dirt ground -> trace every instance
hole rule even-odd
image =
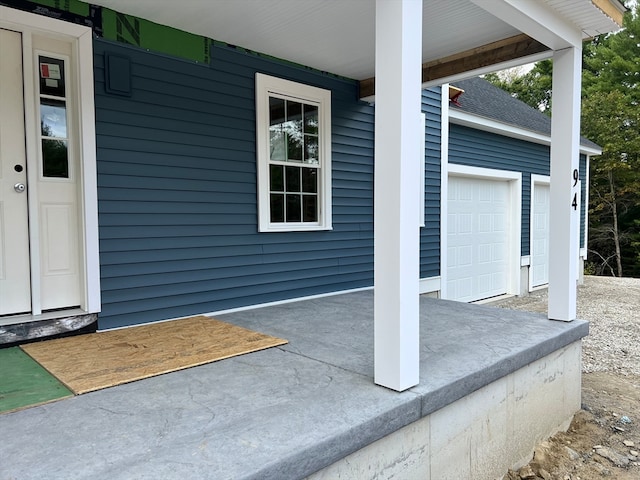
[[[537,447],[532,461],[517,472],[510,471],[505,475],[504,480],[532,480],[537,479],[552,480],[593,480],[607,478],[619,480],[640,480],[640,427],[638,415],[640,414],[640,378],[605,372],[595,372],[583,375],[583,401],[582,408],[575,416],[567,432],[561,432]]]
[[[591,327],[591,339],[584,342],[583,369],[582,409],[576,414],[567,432],[560,432],[550,439],[538,445],[532,461],[518,471],[509,471],[502,480],[593,480],[607,478],[619,480],[640,480],[640,376],[624,368],[618,368],[610,361],[603,367],[597,364],[598,358],[606,356],[603,351],[620,351],[617,355],[611,353],[610,358],[618,357],[623,361],[633,360],[631,364],[640,367],[637,356],[638,343],[635,336],[640,335],[640,325],[637,321],[640,309],[640,296],[637,289],[640,285],[640,279],[637,279],[630,290],[612,280],[589,280],[585,287],[579,290],[579,314],[580,303],[597,298]],[[624,331],[635,337],[628,346],[624,344],[629,336],[603,342],[601,337],[593,337],[598,332],[607,303],[619,305],[629,301],[637,304],[638,308],[622,315],[618,313],[610,319],[615,325],[625,324]],[[544,292],[536,298],[501,306],[537,311],[545,306],[546,298]],[[603,302],[602,295],[595,295],[611,289],[611,295]],[[582,310],[584,318],[589,316],[589,307]],[[629,349],[633,349],[632,359],[629,358]],[[609,330],[615,327],[605,326]]]

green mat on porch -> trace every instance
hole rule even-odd
[[[8,412],[53,401],[74,395],[73,393],[18,347],[0,349],[0,413]]]

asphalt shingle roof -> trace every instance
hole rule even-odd
[[[451,83],[452,85],[465,91],[458,99],[459,106],[451,102],[451,108],[459,110],[546,135],[551,136],[551,118],[538,110],[513,97],[507,92],[495,86],[482,78],[477,77]],[[599,149],[597,144],[581,136],[581,146]]]

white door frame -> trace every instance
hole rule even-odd
[[[87,27],[0,6],[0,28],[16,31],[22,34],[24,88],[26,157],[28,164],[37,165],[38,145],[36,92],[37,86],[35,82],[36,75],[33,57],[33,34],[65,41],[71,43],[75,66],[69,74],[73,76],[73,81],[76,85],[80,165],[80,227],[84,262],[82,266],[81,287],[83,291],[83,300],[80,306],[83,313],[98,313],[101,307],[99,266],[95,126],[92,30]],[[39,245],[39,236],[37,204],[33,196],[37,195],[36,189],[28,189],[29,199],[29,222],[31,277],[32,315],[0,318],[0,324],[20,323],[39,320],[43,317],[40,302],[40,251],[33,247]],[[36,186],[38,169],[30,168],[28,172],[28,183]],[[68,312],[56,312],[54,318],[66,316]],[[47,313],[46,318],[53,317]]]
[[[453,176],[503,181],[509,182],[510,200],[510,213],[509,252],[507,252],[508,265],[507,294],[517,295],[520,290],[521,222],[522,173],[518,172],[467,166],[458,164],[448,163],[443,168],[442,180],[448,184],[449,176]],[[444,185],[441,189],[441,264],[440,268],[441,276],[441,298],[448,299],[448,294],[446,286],[448,278],[447,267],[448,229],[448,188]]]

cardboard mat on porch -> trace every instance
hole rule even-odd
[[[157,323],[122,329],[95,333],[23,345],[21,348],[76,394],[80,394],[146,378],[280,345],[287,344],[286,340],[263,334],[203,316],[197,316],[184,319]]]

